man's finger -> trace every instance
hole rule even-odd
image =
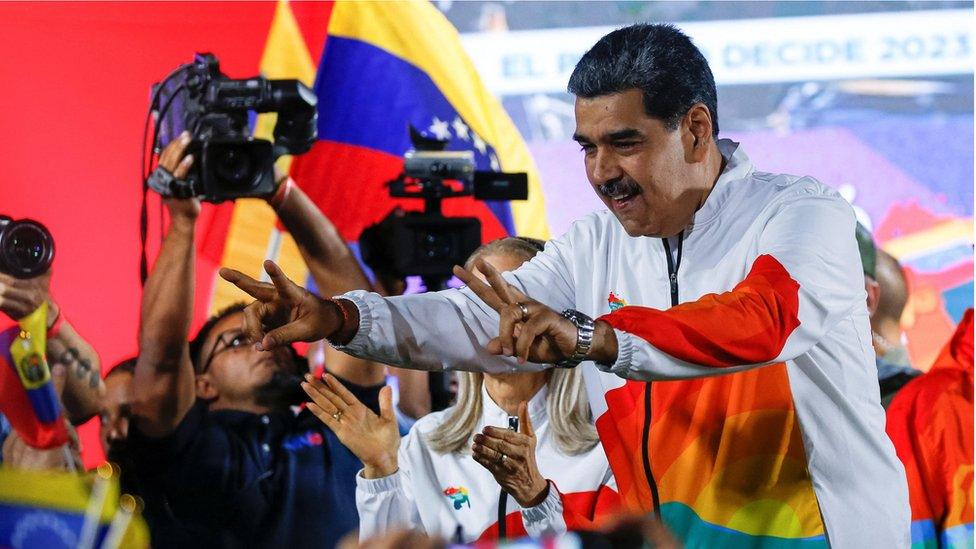
[[[487,305],[496,311],[504,307],[505,303],[490,286],[469,271],[459,266],[455,266],[453,270],[454,274],[461,280]]]
[[[281,295],[289,298],[295,301],[299,301],[303,296],[304,289],[296,284],[287,277],[277,264],[270,260],[264,261],[264,267],[274,286]]]
[[[256,301],[245,307],[243,311],[243,320],[242,331],[249,341],[257,343],[262,341],[265,335],[262,322],[267,304],[260,301]]]
[[[533,344],[539,335],[544,332],[546,323],[545,317],[541,315],[535,315],[522,325],[519,333],[515,342],[515,356],[518,357],[519,363],[523,363],[527,362]]]
[[[241,272],[234,269],[224,267],[219,270],[219,275],[227,281],[233,284],[253,298],[263,301],[268,301],[272,300],[278,295],[274,285],[265,282],[261,282]]]
[[[159,165],[172,172],[177,165],[185,150],[191,141],[191,137],[189,132],[185,131],[167,145],[162,152],[159,159]]]
[[[258,350],[271,350],[278,347],[301,341],[311,342],[323,338],[323,336],[316,337],[306,325],[300,319],[266,332],[260,341],[257,346]]]
[[[185,178],[193,164],[194,158],[192,154],[191,154],[184,157],[179,163],[173,173],[174,178],[181,180]]]
[[[512,294],[509,283],[505,281],[500,272],[483,259],[478,259],[475,263],[476,267],[486,278],[489,284],[502,301],[507,304],[512,304],[516,303],[516,299]]]
[[[522,321],[522,313],[521,309],[513,305],[505,305],[499,312],[499,327],[498,338],[502,351],[503,355],[510,356],[514,354],[515,346],[514,330],[516,325]]]

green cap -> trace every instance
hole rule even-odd
[[[864,274],[875,279],[876,273],[877,250],[871,234],[859,221],[856,225],[855,234],[863,269]]]

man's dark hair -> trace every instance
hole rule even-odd
[[[686,35],[671,25],[663,24],[637,24],[611,32],[601,38],[578,62],[569,80],[568,91],[578,97],[591,98],[637,89],[642,91],[645,110],[648,116],[662,120],[668,130],[676,129],[682,117],[697,103],[705,104],[711,115],[713,136],[717,136],[719,129],[717,109],[717,97],[713,75],[705,58]]]
[[[217,323],[224,318],[233,314],[243,311],[247,304],[243,302],[238,302],[225,307],[216,314],[208,319],[189,343],[189,351],[194,370],[197,374],[202,366],[202,358],[203,346],[209,334]]]
[[[137,361],[137,357],[132,357],[127,359],[123,360],[111,367],[105,375],[105,380],[118,373],[123,373],[134,374],[135,367]]]

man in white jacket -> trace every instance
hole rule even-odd
[[[504,278],[492,271],[490,287],[459,270],[469,288],[391,299],[356,291],[332,300],[316,300],[286,279],[272,263],[265,265],[275,284],[262,284],[229,270],[221,274],[259,299],[248,310],[248,333],[260,349],[325,336],[352,354],[410,368],[509,371],[594,361],[583,366],[596,424],[625,505],[634,510],[653,510],[689,546],[781,547],[831,545],[842,547],[905,547],[911,542],[905,474],[885,433],[851,207],[835,192],[810,178],[758,172],[737,143],[719,139],[714,81],[706,60],[685,35],[667,25],[635,25],[609,33],[582,57],[569,82],[576,97],[576,139],[582,146],[588,179],[609,209],[586,216],[531,261]]]

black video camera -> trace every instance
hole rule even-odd
[[[259,77],[235,80],[221,74],[217,57],[208,53],[197,54],[192,63],[179,67],[164,80],[154,85],[151,112],[157,117],[152,146],[157,150],[176,138],[186,129],[194,139],[186,152],[193,154],[196,161],[184,181],[176,180],[164,170],[157,169],[148,179],[147,184],[161,195],[183,197],[196,196],[207,202],[220,202],[237,198],[266,196],[274,191],[274,160],[284,154],[300,154],[309,150],[317,138],[317,100],[313,91],[299,81],[292,79],[273,80]],[[249,112],[261,113],[277,112],[277,119],[273,132],[274,142],[252,137],[249,127]]]
[[[0,272],[22,279],[34,278],[47,272],[51,265],[54,255],[54,241],[49,231],[40,223],[30,219],[14,220],[7,216],[0,215]]]
[[[525,200],[528,194],[527,174],[523,173],[507,173],[476,170],[473,151],[444,151],[447,142],[426,138],[410,126],[411,140],[415,149],[404,156],[404,173],[388,184],[391,197],[423,198],[426,209],[422,212],[404,212],[397,208],[378,224],[365,228],[360,238],[360,248],[363,259],[372,269],[402,277],[417,275],[423,277],[427,290],[437,290],[451,277],[453,265],[464,263],[469,255],[481,245],[481,222],[475,217],[444,217],[441,211],[441,201],[446,198],[472,195],[479,200]],[[451,186],[446,181],[457,181],[459,185]]]

